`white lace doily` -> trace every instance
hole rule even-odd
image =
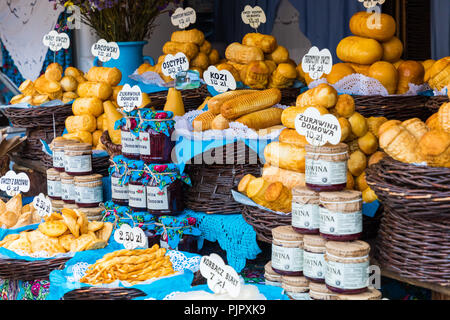
[[[169,250],[167,254],[168,254],[172,263],[174,271],[180,271],[189,270],[193,272],[194,273],[198,271],[200,267],[200,262],[201,258],[200,256],[196,256],[189,258],[188,258],[182,253],[178,251],[173,250]]]
[[[417,85],[410,83],[409,86],[409,90],[407,93],[400,95],[390,95],[384,86],[376,79],[360,74],[355,73],[347,76],[343,78],[334,84],[331,85],[340,93],[346,94],[372,96],[372,95],[391,96],[413,96],[418,94],[418,93],[429,89],[429,86],[427,84]],[[314,88],[323,83],[328,83],[325,77],[317,80],[310,83],[308,88]]]
[[[256,131],[238,122],[230,122],[230,128],[223,130],[209,130],[202,132],[194,132],[192,124],[193,120],[199,115],[206,111],[197,110],[193,110],[182,116],[177,116],[174,118],[176,122],[175,126],[176,134],[192,140],[202,140],[225,139],[232,139],[236,138],[249,139],[258,139],[263,138],[268,140],[277,138],[283,129],[275,130],[263,136],[258,135]],[[273,107],[284,109],[288,108],[288,106],[278,104]]]

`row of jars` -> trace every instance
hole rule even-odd
[[[148,212],[154,215],[179,215],[184,209],[184,204],[182,196],[183,188],[183,183],[190,184],[190,180],[188,176],[180,173],[176,165],[171,163],[165,164],[147,164],[143,161],[139,160],[129,160],[124,156],[120,155],[113,158],[109,171],[111,180],[112,201],[116,204],[122,206],[129,206],[134,212]]]
[[[309,281],[317,283],[324,283],[331,292],[342,294],[359,294],[367,291],[369,280],[369,256],[370,246],[366,242],[358,240],[349,242],[327,241],[319,235],[302,235],[298,233],[290,226],[282,226],[273,229],[271,234],[273,235],[271,268],[277,275],[292,277],[304,277]]]
[[[138,109],[129,113],[128,116],[116,121],[115,126],[115,130],[120,129],[121,133],[122,155],[128,159],[137,160],[141,160],[148,164],[171,163],[172,150],[175,146],[175,142],[172,137],[174,131],[175,123],[173,119],[173,112],[167,111],[153,111],[150,109]]]

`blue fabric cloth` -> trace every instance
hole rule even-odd
[[[224,215],[195,212],[191,210],[184,210],[187,214],[193,217],[197,220],[196,225],[201,232],[200,241],[200,249],[203,244],[203,240],[207,240],[211,242],[218,242],[221,247],[227,254],[227,263],[238,272],[242,271],[246,264],[246,260],[254,260],[261,251],[256,240],[256,233],[252,227],[244,219],[241,214]]]
[[[448,18],[450,15],[450,1],[446,0],[431,0],[431,22],[432,44],[432,58],[437,60],[449,55],[450,53],[450,25],[448,22]]]

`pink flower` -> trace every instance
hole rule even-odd
[[[133,130],[136,128],[137,124],[137,123],[136,119],[132,118],[130,120],[130,129]]]
[[[157,119],[165,119],[167,118],[167,114],[163,112],[161,113],[157,113],[155,117]]]
[[[188,217],[187,220],[188,220],[188,224],[191,225],[195,225],[196,223],[196,219],[193,217]]]
[[[31,291],[34,296],[38,296],[39,294],[40,289],[40,285],[37,283],[33,285],[32,284]]]
[[[167,165],[157,165],[154,167],[155,171],[160,172],[165,172],[163,171],[167,169]]]

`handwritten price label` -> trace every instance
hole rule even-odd
[[[115,42],[108,42],[104,39],[100,39],[99,41],[93,44],[91,48],[91,52],[94,57],[98,57],[98,59],[102,62],[107,62],[112,59],[118,60],[117,59],[119,58],[120,54],[120,50],[118,44]]]
[[[67,49],[69,48],[70,44],[70,40],[69,36],[65,33],[58,33],[57,31],[53,30],[43,36],[43,44],[47,47],[52,51],[55,52],[61,50],[62,48]]]
[[[296,131],[301,135],[305,136],[308,143],[315,146],[323,146],[328,142],[336,146],[340,142],[341,136],[341,128],[338,119],[334,116],[330,114],[321,115],[317,109],[313,108],[309,108],[303,113],[296,116],[295,123]]]
[[[230,296],[235,298],[238,297],[241,289],[241,285],[240,281],[239,276],[235,270],[231,267],[225,264],[221,257],[216,254],[212,254],[209,256],[202,256],[200,263],[200,269],[201,275],[207,279],[207,283],[209,288],[214,292],[219,294],[224,293],[228,293]]]
[[[196,13],[194,9],[190,7],[186,7],[188,8],[177,8],[171,17],[171,21],[174,26],[178,26],[180,29],[184,29],[188,27],[191,24],[195,24],[196,20]]]
[[[123,107],[126,112],[130,112],[136,108],[138,108],[142,103],[142,92],[139,86],[136,85],[132,87],[128,84],[125,84],[122,89],[118,94],[117,99],[117,104],[121,107]]]
[[[246,5],[243,10],[241,14],[241,17],[244,23],[250,25],[252,28],[257,29],[261,23],[266,23],[266,16],[264,10],[260,7],[259,6],[251,7],[250,5]]]
[[[175,56],[170,54],[167,54],[162,65],[162,71],[164,75],[169,76],[173,79],[176,79],[176,77],[179,72],[186,71],[189,69],[189,62],[187,58],[184,53],[180,52],[178,52]]]
[[[0,190],[5,191],[9,196],[13,196],[21,192],[24,193],[28,192],[30,188],[30,182],[29,178],[26,174],[22,172],[18,174],[11,170],[10,170],[4,176],[0,178]]]
[[[231,73],[227,70],[223,70],[219,71],[215,66],[211,66],[204,72],[203,77],[207,85],[213,86],[216,91],[221,92],[225,92],[229,90],[236,90],[236,82],[234,78]]]
[[[124,245],[125,249],[132,250],[138,248],[148,248],[148,242],[144,232],[141,228],[137,227],[133,228],[127,224],[123,224],[120,228],[115,231],[114,236],[115,241],[120,244]]]
[[[48,197],[44,196],[41,192],[38,196],[34,197],[33,201],[33,205],[36,210],[37,210],[37,214],[42,217],[50,216],[52,212],[52,206],[51,201]]]
[[[324,49],[320,51],[317,47],[313,46],[306,55],[302,58],[302,68],[304,72],[309,74],[312,79],[316,80],[322,77],[323,74],[330,74],[333,65],[333,61],[331,53],[328,49]]]

